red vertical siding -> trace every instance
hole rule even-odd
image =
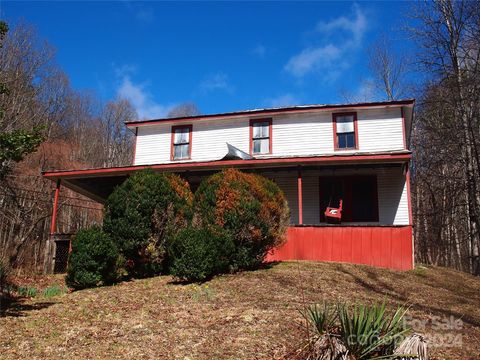
[[[368,265],[399,270],[409,270],[413,268],[412,257],[412,226],[389,227],[353,226],[332,226],[330,227],[289,227],[287,235],[287,242],[267,256],[267,261],[297,260],[310,260],[344,262]]]

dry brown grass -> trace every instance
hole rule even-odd
[[[67,359],[267,359],[288,357],[303,341],[304,335],[298,310],[308,303],[323,301],[372,302],[385,300],[391,304],[412,304],[409,315],[419,320],[426,320],[433,316],[461,318],[464,324],[460,330],[435,330],[429,328],[423,333],[461,335],[462,347],[441,347],[430,349],[434,359],[480,359],[480,279],[452,270],[440,268],[423,268],[408,272],[398,272],[367,267],[332,263],[290,262],[275,265],[268,269],[218,277],[202,285],[186,285],[173,283],[171,277],[165,276],[123,283],[116,286],[80,291],[48,299],[31,299],[22,301],[9,308],[0,319],[0,358],[5,359],[31,358]]]

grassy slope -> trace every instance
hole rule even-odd
[[[5,316],[0,318],[0,355],[1,359],[34,358],[104,359],[109,358],[182,359],[261,359],[282,358],[298,346],[302,339],[301,320],[298,311],[304,303],[340,300],[351,302],[358,301],[381,301],[385,299],[390,303],[402,304],[408,301],[413,306],[408,313],[416,319],[427,319],[432,315],[461,317],[464,323],[462,330],[447,332],[462,335],[463,347],[430,349],[434,359],[480,359],[480,280],[456,271],[439,268],[422,269],[404,273],[343,264],[325,263],[291,262],[276,265],[269,269],[219,277],[201,286],[175,284],[166,276],[123,283],[117,286],[81,291],[48,299],[26,300],[8,309]]]

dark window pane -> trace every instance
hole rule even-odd
[[[337,133],[338,144],[338,148],[343,149],[351,148],[355,148],[355,133],[339,133],[338,135]]]
[[[364,222],[373,221],[377,221],[377,190],[374,178],[361,178],[357,179],[353,179],[351,186],[352,200],[352,221]]]
[[[348,133],[347,136],[347,147],[350,148],[355,148],[355,138],[354,133]]]

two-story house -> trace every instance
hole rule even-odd
[[[125,167],[44,172],[44,177],[57,182],[51,232],[55,233],[56,212],[60,187],[64,186],[102,203],[118,184],[122,183],[131,173],[148,167],[160,172],[175,172],[186,178],[194,190],[205,176],[226,167],[233,167],[259,173],[275,181],[286,195],[291,211],[290,227],[287,236],[287,243],[269,256],[268,260],[289,260],[293,259],[350,262],[404,270],[413,268],[412,219],[409,176],[409,163],[411,156],[408,146],[413,113],[414,100],[333,105],[313,105],[243,111],[219,114],[129,122],[125,125],[135,133],[135,151],[133,165]],[[339,223],[331,224],[325,213],[327,207],[334,207],[342,213]]]

